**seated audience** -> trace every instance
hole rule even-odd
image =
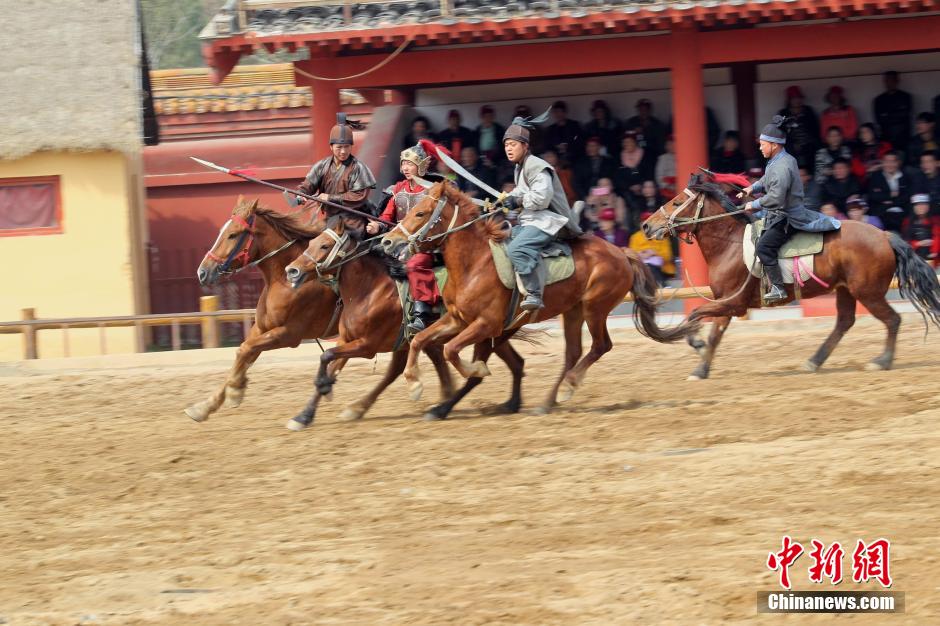
[[[823,204],[819,207],[819,211],[826,216],[835,218],[840,220],[844,220],[848,219],[845,214],[841,212],[835,204],[831,202],[828,202]]]
[[[849,163],[847,160],[839,158],[832,163],[833,174],[827,178],[822,188],[822,202],[833,202],[841,210],[846,209],[846,200],[851,196],[861,194],[861,189],[859,183],[851,174]]]
[[[923,112],[918,115],[915,123],[916,134],[911,139],[908,145],[907,156],[909,165],[917,168],[920,164],[920,157],[926,152],[935,152],[940,150],[940,143],[937,136],[935,118],[933,113],[927,112]]]
[[[869,179],[867,197],[870,213],[881,219],[885,229],[899,233],[904,219],[909,215],[909,204],[912,187],[911,182],[901,169],[901,161],[897,152],[888,152],[883,159],[882,170],[873,174]]]
[[[829,88],[825,97],[826,101],[830,106],[823,111],[821,117],[821,129],[827,129],[834,127],[839,128],[843,136],[850,138],[855,136],[858,128],[857,114],[854,108],[847,104],[843,89],[839,86],[834,85]],[[823,135],[824,140],[828,139]]]
[[[673,136],[669,135],[666,140],[665,148],[665,152],[658,157],[654,170],[655,174],[655,182],[663,194],[668,194],[675,195],[676,191],[676,175],[675,144]]]
[[[847,216],[849,220],[857,221],[870,224],[884,231],[884,225],[878,217],[867,214],[868,210],[868,205],[864,199],[859,196],[854,196],[846,201],[847,209]]]
[[[915,189],[918,193],[930,195],[931,203],[931,214],[935,216],[940,216],[940,153],[936,152],[926,152],[921,155],[920,164],[920,174],[916,181]]]
[[[911,199],[913,213],[912,217],[905,221],[902,230],[904,239],[910,244],[921,258],[932,262],[935,267],[938,261],[938,252],[940,252],[940,217],[930,216],[930,197],[925,194],[915,194]]]
[[[603,178],[598,180],[597,185],[591,189],[585,200],[586,205],[592,209],[594,214],[598,214],[605,209],[609,208],[614,210],[616,223],[630,232],[634,229],[631,218],[625,200],[615,192],[613,188],[613,184],[610,178]]]
[[[668,239],[656,240],[649,240],[642,230],[637,230],[629,238],[629,247],[638,253],[641,259],[650,269],[660,285],[664,285],[667,279],[675,275],[676,270],[672,245]],[[650,217],[651,213],[646,212],[639,217],[641,223]]]
[[[738,131],[730,130],[725,133],[721,148],[714,151],[711,156],[710,163],[710,169],[719,173],[743,173],[746,169],[746,157],[740,149],[740,139]]]
[[[591,108],[591,120],[584,127],[585,134],[590,137],[599,137],[606,156],[614,157],[619,150],[623,130],[621,124],[612,114],[606,102],[600,99],[593,102]]]
[[[594,232],[595,235],[604,239],[618,247],[623,248],[628,246],[630,239],[629,233],[617,224],[615,213],[612,208],[605,208],[597,214],[598,220],[598,224],[597,228]]]
[[[823,184],[832,173],[832,163],[837,159],[843,159],[849,162],[852,157],[852,153],[850,149],[844,142],[844,138],[841,130],[837,127],[832,126],[828,129],[825,139],[826,145],[817,151],[815,157],[815,179],[817,183]]]
[[[603,145],[599,137],[590,137],[585,144],[585,156],[574,163],[574,177],[575,189],[579,197],[585,197],[592,186],[593,188],[599,179],[612,177],[616,170],[613,159],[602,154]]]
[[[852,171],[856,178],[864,183],[872,173],[880,171],[883,157],[891,150],[891,146],[888,142],[880,140],[877,135],[875,126],[870,123],[860,125],[856,138],[857,138],[852,161]]]
[[[461,154],[463,149],[467,147],[472,147],[475,149],[473,133],[470,129],[461,125],[461,115],[458,110],[454,109],[448,112],[448,126],[438,134],[438,143],[449,149],[452,154]]]

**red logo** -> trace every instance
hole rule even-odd
[[[892,581],[889,571],[889,558],[890,542],[882,538],[865,545],[862,540],[858,540],[853,556],[853,582],[865,582],[873,578],[886,588],[891,587]]]
[[[860,584],[874,579],[887,589],[892,585],[889,567],[890,553],[890,542],[886,539],[880,538],[868,544],[859,538],[852,556],[852,580]],[[810,582],[820,584],[827,578],[834,585],[838,585],[843,579],[843,559],[846,553],[839,541],[834,542],[827,548],[825,543],[817,539],[811,539],[812,550],[808,553],[813,562],[807,569]],[[803,546],[786,535],[782,539],[781,551],[769,553],[766,562],[768,568],[774,571],[779,571],[779,584],[786,589],[791,589],[791,581],[788,568],[805,552]]]
[[[780,585],[787,589],[791,588],[788,569],[790,565],[796,561],[803,552],[803,546],[797,542],[792,542],[790,536],[783,536],[782,549],[779,553],[770,553],[767,560],[767,566],[772,570],[780,570]]]

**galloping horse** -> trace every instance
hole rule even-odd
[[[445,181],[433,185],[429,192],[381,242],[390,254],[438,249],[442,251],[449,276],[443,295],[448,313],[412,340],[405,376],[412,385],[412,397],[418,397],[422,388],[417,367],[418,352],[428,344],[448,340],[444,355],[464,377],[480,377],[489,373],[483,361],[464,362],[459,355],[462,348],[502,336],[512,294],[500,281],[488,241],[505,239],[503,224],[493,222],[490,214],[481,214],[470,198]],[[527,321],[540,321],[562,314],[566,347],[563,370],[541,408],[548,412],[558,398],[567,401],[581,383],[588,368],[613,347],[606,326],[607,317],[631,289],[635,296],[634,320],[639,330],[654,340],[668,342],[679,340],[697,328],[697,323],[685,323],[673,329],[660,329],[655,322],[656,282],[650,271],[633,252],[623,251],[597,236],[583,236],[571,242],[575,268],[573,276],[545,288],[545,308]],[[589,353],[582,359],[582,326],[586,320],[593,341]]]
[[[333,334],[338,325],[340,310],[336,293],[324,283],[313,281],[299,289],[292,288],[284,278],[285,268],[291,259],[301,254],[307,243],[322,232],[324,225],[321,219],[310,225],[304,225],[299,219],[259,206],[257,200],[247,201],[240,196],[230,218],[222,227],[216,241],[199,266],[197,277],[202,285],[212,285],[222,278],[255,264],[261,270],[265,285],[258,302],[254,324],[237,352],[235,361],[224,384],[214,395],[189,407],[184,412],[194,420],[202,422],[223,405],[234,408],[241,404],[247,383],[246,372],[263,351],[285,347],[297,347],[303,339],[315,339]],[[344,411],[344,417],[353,418],[361,416],[357,408],[361,400]],[[330,374],[334,377],[346,361],[336,361]],[[319,400],[320,394],[316,392],[310,402],[315,405]],[[381,392],[381,383],[366,399]]]
[[[402,306],[395,282],[389,274],[388,259],[380,250],[373,251],[370,243],[357,241],[358,233],[349,229],[339,216],[330,218],[327,230],[309,243],[307,250],[285,268],[287,278],[295,288],[302,288],[307,276],[314,271],[319,276],[336,276],[340,298],[345,304],[339,330],[341,339],[338,345],[323,353],[316,384],[320,393],[327,393],[335,382],[327,368],[336,359],[371,358],[380,352],[392,352],[392,362],[385,383],[385,387],[404,370],[407,356]],[[450,386],[450,373],[442,358],[441,346],[431,345],[425,349],[434,362],[442,383],[442,401],[426,415],[426,419],[444,419],[456,403],[480,381],[469,381],[455,396]],[[518,411],[521,400],[521,381],[524,362],[506,340],[508,336],[492,348],[505,361],[513,376],[513,395],[503,407],[510,412]],[[364,412],[370,406],[357,403],[351,406]],[[302,414],[293,420],[302,421],[306,417]]]
[[[843,221],[840,230],[825,233],[823,249],[815,258],[814,274],[819,280],[809,280],[801,289],[801,298],[810,298],[836,291],[837,317],[834,330],[804,366],[808,371],[817,372],[855,321],[856,301],[860,302],[888,328],[884,351],[867,365],[867,369],[880,370],[889,369],[893,362],[900,318],[884,298],[893,278],[897,274],[901,295],[909,299],[924,317],[940,325],[940,284],[934,271],[898,236],[857,221]],[[745,315],[748,309],[761,307],[760,281],[752,276],[743,259],[743,237],[748,220],[717,184],[699,175],[693,175],[687,188],[644,222],[641,227],[648,237],[661,239],[670,234],[698,242],[709,268],[709,283],[716,299],[697,308],[687,318],[696,321],[710,316],[714,321],[707,343],[690,336],[689,343],[701,353],[702,360],[688,379],[707,379],[715,352],[732,317]],[[774,305],[786,304],[794,299],[794,287],[788,286],[789,298]]]

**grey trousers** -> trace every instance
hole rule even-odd
[[[555,237],[533,226],[515,226],[512,230],[512,239],[508,245],[508,255],[514,269],[519,275],[524,276],[535,270],[540,261],[541,250],[553,241]]]

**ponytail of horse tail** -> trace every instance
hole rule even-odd
[[[895,233],[889,233],[889,241],[896,258],[896,274],[899,284],[899,291],[902,297],[908,300],[923,317],[926,329],[929,329],[929,321],[940,328],[940,282],[934,270],[924,259],[917,255],[913,248]]]
[[[649,338],[662,343],[672,343],[680,340],[691,334],[696,333],[700,327],[700,322],[685,320],[677,326],[670,328],[660,328],[656,322],[656,316],[658,300],[657,295],[657,282],[649,267],[634,254],[628,250],[625,257],[633,272],[633,281],[632,292],[634,296],[633,316],[636,327],[640,333]]]

